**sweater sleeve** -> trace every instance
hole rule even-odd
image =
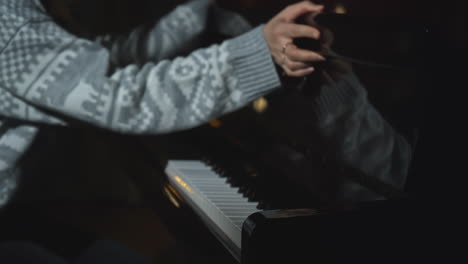
[[[381,194],[387,195],[403,191],[412,157],[412,148],[409,142],[391,126],[368,100],[367,92],[353,72],[344,74],[336,81],[322,87],[320,94],[313,103],[316,117],[318,130],[323,138],[328,144],[328,158],[355,170],[360,172],[359,176],[353,180],[364,186]],[[359,192],[364,190],[351,183],[345,190],[346,196],[351,197],[359,196]]]
[[[194,51],[187,56],[138,66],[131,64],[110,73],[109,51],[96,43],[71,37],[36,34],[51,26],[46,23],[39,23],[30,26],[37,29],[29,31],[25,27],[0,55],[0,59],[6,67],[1,71],[0,110],[3,116],[34,122],[58,124],[68,124],[70,120],[76,119],[104,128],[123,133],[151,134],[171,132],[195,127],[215,117],[235,110],[280,86],[280,82],[263,36],[263,27],[260,26],[242,35],[216,45]]]
[[[113,65],[120,66],[124,66],[130,64],[136,64],[141,65],[149,61],[157,61],[165,59],[169,59],[188,53],[204,44],[204,40],[210,32],[208,32],[208,28],[216,33],[231,37],[236,37],[252,29],[251,25],[238,14],[218,7],[212,0],[192,0],[185,4],[180,5],[171,12],[155,22],[142,25],[126,34],[102,36],[98,37],[97,41],[110,50],[110,59]]]

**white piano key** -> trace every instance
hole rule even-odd
[[[256,205],[248,205],[242,202],[225,202],[221,203],[217,203],[217,206],[221,208],[238,207],[243,207],[248,208],[248,207],[252,208],[256,208],[258,206]]]
[[[235,202],[240,203],[244,203],[248,201],[249,200],[245,198],[235,197],[231,199],[227,198],[219,198],[209,199],[215,203],[221,203],[219,204],[226,203]]]
[[[179,171],[185,175],[190,175],[191,178],[218,178],[219,176],[211,171],[212,170],[198,169],[179,169]]]
[[[222,199],[231,199],[229,200],[238,199],[242,199],[236,194],[228,194],[230,193],[224,194],[210,194],[204,193],[206,197],[207,197],[211,200],[216,201],[218,201]]]
[[[251,214],[253,212],[257,211],[256,210],[241,208],[226,208],[221,210],[227,215],[237,214],[235,213],[244,214],[246,213]]]
[[[168,163],[168,167],[171,166],[176,167],[182,169],[210,169],[204,163],[197,161],[169,161]]]
[[[237,222],[239,223],[245,221],[245,219],[248,217],[246,216],[232,216],[227,218],[232,222]]]
[[[238,191],[234,189],[228,189],[218,190],[214,189],[216,190],[208,190],[204,191],[205,194],[210,195],[227,194],[239,195]]]
[[[212,185],[216,185],[225,186],[227,182],[222,179],[197,179],[189,178],[188,180],[194,183],[195,184],[202,186],[203,185],[209,186]],[[224,188],[222,187],[221,187],[219,188]]]
[[[211,184],[217,184],[226,185],[226,181],[224,179],[216,178],[201,179],[193,178],[189,178],[190,181],[199,184],[204,184],[202,183]]]

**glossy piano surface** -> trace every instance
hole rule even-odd
[[[329,161],[322,149],[327,148],[327,142],[321,142],[313,126],[313,112],[309,106],[315,95],[310,86],[320,84],[320,77],[307,80],[287,80],[288,91],[280,91],[256,101],[242,109],[194,129],[156,138],[150,137],[144,141],[146,148],[159,157],[160,164],[164,167],[169,160],[195,160],[208,165],[229,188],[235,188],[249,201],[258,202],[258,209],[264,212],[286,212],[290,209],[307,208],[327,208],[342,204],[342,200],[335,200],[340,192],[336,185],[343,173],[360,178],[360,174],[334,160]],[[367,91],[369,100],[391,127],[411,142],[415,142],[415,132],[420,132],[424,111],[424,101],[431,92],[430,52],[434,49],[439,31],[437,12],[430,6],[417,1],[407,5],[401,1],[329,1],[328,14],[317,19],[334,33],[334,49],[341,58],[352,64],[352,71],[361,80]],[[274,11],[285,3],[279,1],[272,5],[256,5],[252,3],[230,8],[243,11],[254,24],[265,22],[268,13]],[[284,239],[288,230],[294,230],[294,220],[277,225]],[[401,211],[388,210],[383,213],[396,212],[393,229],[402,224]],[[270,229],[268,238],[274,240],[274,229]],[[365,214],[353,219],[364,217],[368,220],[373,217]],[[413,180],[413,170],[409,170],[408,178]],[[288,243],[278,237],[278,243]],[[301,45],[316,45],[307,42]],[[333,218],[327,219],[334,223]],[[332,223],[328,228],[334,228]]]

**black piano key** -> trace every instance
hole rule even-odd
[[[214,172],[215,172],[221,177],[227,177],[227,173],[223,168],[216,166],[214,167],[213,168]]]
[[[254,192],[254,187],[252,186],[250,187],[243,193],[244,197],[249,198]]]
[[[266,203],[263,201],[259,201],[258,206],[257,204],[257,209],[262,210],[266,209],[265,208]]]
[[[239,187],[238,193],[245,194],[246,190],[247,192],[248,186],[247,185],[243,185]]]
[[[242,182],[237,178],[233,177],[228,177],[227,181],[225,182],[231,185],[229,186],[236,187],[240,187],[242,186]]]
[[[249,196],[249,200],[257,202],[263,199],[264,199],[264,195],[263,191],[259,188],[258,188],[251,194],[253,195]]]
[[[258,162],[255,158],[244,155],[235,156],[234,152],[223,149],[222,152],[212,154],[203,160],[212,168],[213,172],[226,179],[226,183],[234,188],[238,188],[238,193],[240,193],[250,202],[258,202],[258,208],[261,210],[267,210],[273,208],[278,209],[294,207],[293,204],[298,204],[295,195],[290,193],[291,189],[289,190],[287,181],[281,173],[274,169],[267,167],[268,164]]]

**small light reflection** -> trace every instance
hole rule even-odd
[[[216,119],[215,120],[211,120],[209,123],[211,127],[216,128],[220,128],[222,125],[221,121]]]
[[[171,193],[180,201],[184,200],[183,199],[176,189],[172,186],[172,185],[168,184],[166,186]]]
[[[263,113],[267,110],[268,106],[268,101],[263,97],[261,97],[253,102],[253,106],[254,110],[258,113]]]
[[[177,183],[179,183],[179,185],[189,192],[192,192],[192,190],[190,186],[182,179],[179,176],[175,176],[174,178]]]
[[[338,14],[345,14],[347,13],[347,9],[346,8],[343,4],[339,3],[335,6],[334,12]]]
[[[164,188],[164,192],[166,196],[167,196],[169,200],[176,208],[180,208],[181,206],[177,199],[172,193],[167,186],[165,187]]]

